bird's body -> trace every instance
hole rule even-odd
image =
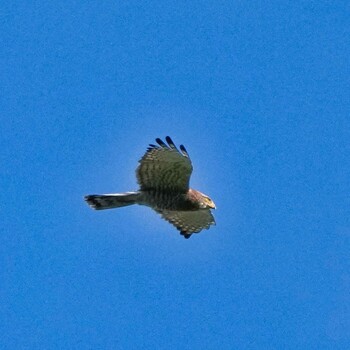
[[[185,238],[189,238],[191,234],[199,232],[205,228],[207,229],[216,222],[211,213],[210,209],[215,209],[215,203],[207,196],[198,191],[189,188],[189,181],[192,170],[192,165],[187,152],[182,144],[180,147],[181,152],[176,148],[170,137],[166,137],[167,145],[161,139],[156,139],[159,146],[151,145],[141,160],[136,172],[138,181],[140,187],[139,191],[116,194],[96,195],[89,195],[84,198],[91,207],[98,210],[116,208],[136,204],[148,206],[155,210],[166,220],[173,224]]]
[[[174,191],[162,191],[152,190],[140,191],[140,202],[144,205],[149,206],[156,210],[185,210],[183,211],[199,210],[200,208],[199,204],[197,200],[197,191],[190,189],[185,193],[181,193]]]

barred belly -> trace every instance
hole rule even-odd
[[[173,192],[169,191],[163,191],[149,190],[147,191],[142,191],[142,204],[149,206],[156,210],[160,210],[164,209],[171,210],[193,210],[197,209],[187,198],[186,193]]]

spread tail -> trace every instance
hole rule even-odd
[[[88,195],[84,197],[85,200],[91,208],[98,210],[117,208],[127,206],[138,203],[139,192],[128,192],[124,193],[116,194],[92,195]]]

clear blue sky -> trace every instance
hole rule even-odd
[[[1,5],[0,112],[1,127],[0,228],[0,349],[348,349],[350,342],[350,131],[349,6],[347,1],[77,1],[58,2],[35,1],[6,1]],[[83,196],[90,193],[106,193],[137,189],[134,169],[148,144],[166,135],[185,145],[192,158],[194,169],[191,185],[212,197],[218,209],[214,212],[218,226],[186,240],[148,208],[135,206],[112,211],[94,212],[84,203]]]

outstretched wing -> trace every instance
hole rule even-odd
[[[163,218],[175,226],[185,238],[189,238],[192,233],[197,233],[204,229],[208,229],[211,225],[215,225],[215,220],[210,210],[206,210],[186,211],[176,211],[164,210],[159,212]]]
[[[178,150],[169,136],[167,136],[166,139],[167,144],[158,138],[156,139],[157,145],[151,144],[144,155],[139,162],[140,163],[136,171],[137,179],[141,190],[156,190],[171,191],[186,192],[189,188],[189,182],[192,171],[192,164],[188,154],[184,146],[180,144],[180,150]]]

